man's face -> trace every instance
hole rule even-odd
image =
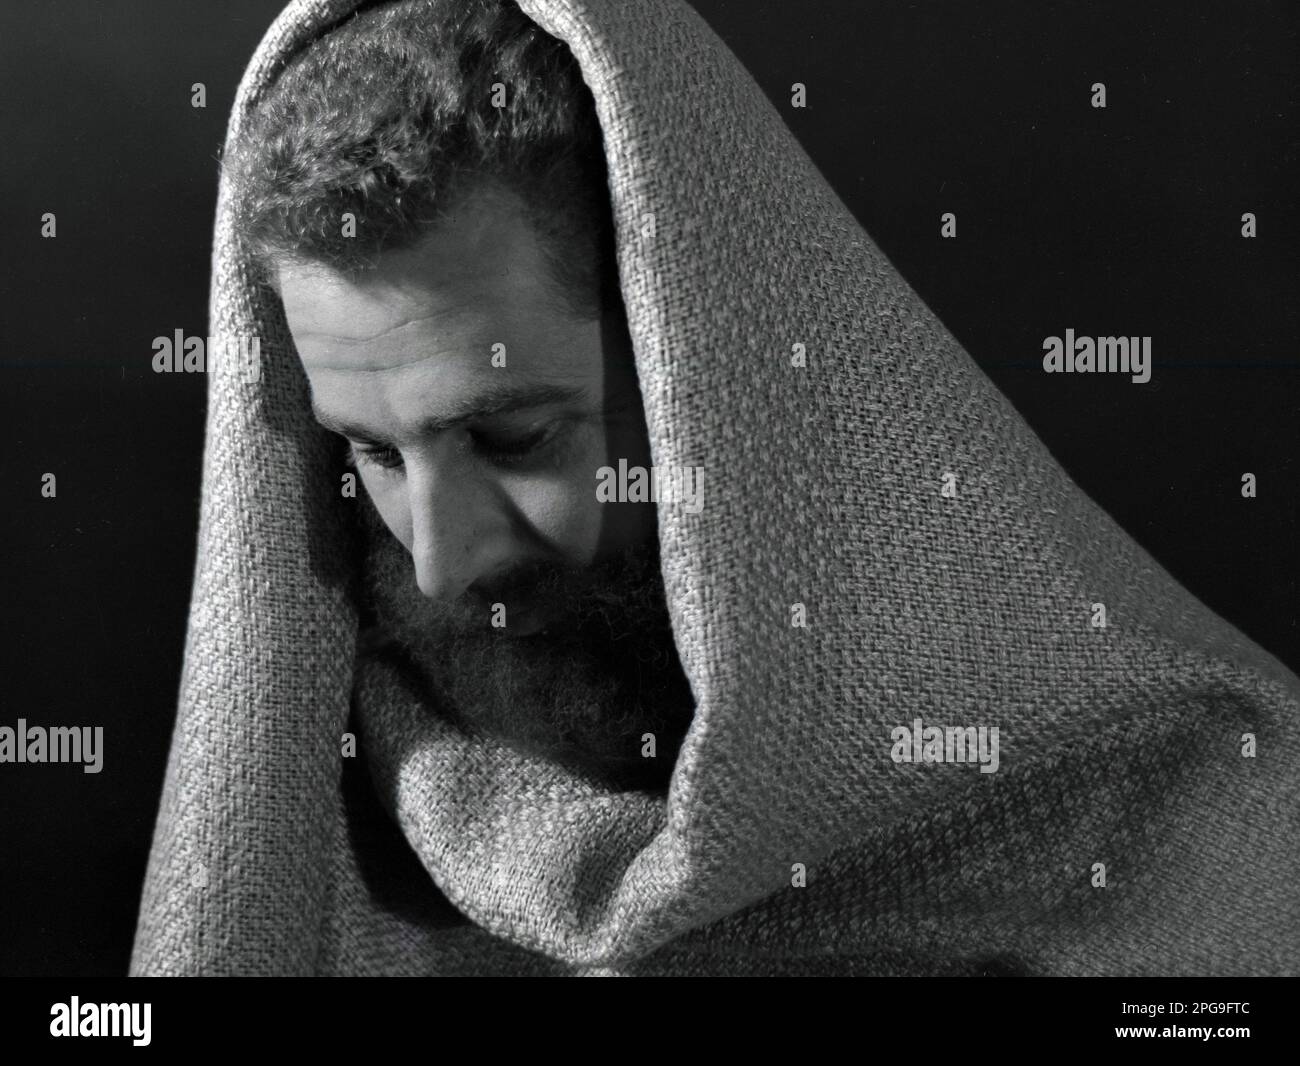
[[[350,441],[360,477],[379,517],[406,552],[399,565],[381,546],[371,553],[372,592],[381,618],[420,668],[444,709],[468,727],[578,762],[622,768],[630,780],[647,774],[640,751],[642,731],[657,732],[659,778],[689,720],[689,692],[676,657],[659,580],[654,504],[598,502],[597,471],[604,466],[650,466],[647,432],[631,352],[621,319],[581,320],[558,298],[533,230],[513,196],[486,193],[466,199],[419,247],[382,254],[377,269],[356,281],[318,265],[284,265],[277,276],[286,317],[309,380],[317,419]]]

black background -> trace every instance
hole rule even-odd
[[[1029,421],[1076,481],[1199,598],[1293,668],[1300,669],[1300,567],[1295,550],[1300,514],[1300,356],[1297,352],[1296,4],[1277,2],[866,2],[859,0],[697,0],[695,5],[748,67],[869,233]],[[151,339],[177,330],[204,335],[217,157],[237,81],[280,0],[46,2],[0,8],[0,215],[3,231],[0,421],[8,439],[0,469],[5,557],[0,723],[103,725],[106,762],[97,776],[70,765],[0,766],[0,975],[117,975],[125,972],[175,708],[195,548],[206,380],[200,375],[154,375]],[[1152,335],[1154,371],[1144,386],[1119,375],[1044,375],[1041,339],[1071,327],[1083,335]],[[942,212],[957,213],[958,239],[939,238]],[[791,83],[807,84],[808,108],[790,109]],[[1258,499],[1240,497],[1240,475],[1257,474]],[[58,238],[40,238],[41,214],[57,214]],[[1257,214],[1259,237],[1241,238],[1241,214]],[[42,473],[57,474],[57,498],[40,497]],[[207,85],[207,109],[191,108],[191,84]],[[1106,83],[1108,107],[1089,106],[1094,81]]]

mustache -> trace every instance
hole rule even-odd
[[[656,537],[643,545],[632,546],[585,567],[550,558],[526,558],[474,583],[455,601],[437,602],[424,597],[416,586],[410,554],[381,522],[371,532],[364,575],[369,598],[379,621],[399,632],[409,642],[426,645],[468,639],[499,638],[509,635],[508,619],[512,611],[538,611],[548,619],[548,639],[554,643],[615,644],[671,631],[659,566],[659,548]],[[492,625],[497,603],[505,607],[507,624],[504,629]]]
[[[604,606],[613,607],[624,601],[628,579],[641,577],[644,569],[641,553],[630,552],[604,563],[582,568],[552,560],[530,560],[521,562],[490,578],[473,584],[457,604],[462,608],[481,610],[497,603],[547,610],[568,609],[580,605],[595,609]]]

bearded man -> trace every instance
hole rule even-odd
[[[1220,974],[1289,972],[1299,957],[1300,681],[1186,592],[1084,495],[855,222],[734,57],[681,0],[408,0],[381,4],[294,3],[263,40],[240,89],[223,162],[213,286],[214,326],[260,339],[259,375],[212,377],[199,556],[181,704],[136,938],[133,972],[292,974]],[[695,499],[649,498],[646,484],[693,484]]]

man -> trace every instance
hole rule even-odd
[[[262,337],[259,381],[213,378],[199,562],[180,714],[136,940],[134,973],[631,974],[1280,973],[1294,967],[1300,918],[1297,890],[1298,680],[1195,601],[1083,495],[853,221],[733,57],[681,2],[439,0],[367,6],[341,1],[290,8],[263,41],[235,104],[219,208],[213,315],[221,331]],[[679,487],[654,503],[632,488],[636,468]],[[338,440],[345,437],[365,494],[353,495]]]
[[[649,446],[617,276],[603,149],[593,102],[569,51],[508,4],[381,5],[348,20],[286,71],[261,103],[226,165],[245,238],[279,294],[310,384],[316,420],[344,436],[369,499],[406,554],[372,525],[374,593],[384,626],[431,690],[431,703],[466,727],[627,782],[664,785],[692,709],[661,590],[653,501],[597,499],[600,471],[651,469]]]

